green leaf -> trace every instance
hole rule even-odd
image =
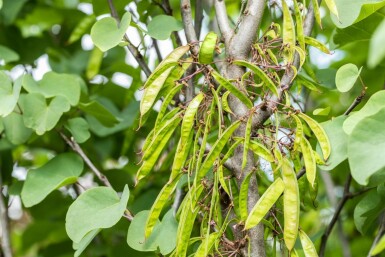
[[[4,117],[10,114],[14,109],[18,101],[20,93],[22,80],[19,77],[15,82],[13,86],[12,87],[12,82],[8,75],[3,71],[0,71],[0,116]]]
[[[21,193],[21,197],[23,202],[26,207],[30,207],[39,203],[53,191],[58,188],[75,182],[83,170],[83,163],[81,158],[77,155],[73,153],[65,153],[56,156],[41,167],[28,171],[26,180]]]
[[[215,48],[218,38],[217,34],[213,32],[209,32],[206,36],[201,46],[199,53],[199,62],[203,64],[209,64],[213,61],[213,57]]]
[[[26,127],[34,129],[39,136],[50,130],[54,128],[57,123],[64,112],[66,112],[70,109],[70,105],[64,97],[60,96],[54,97],[51,102],[47,106],[46,100],[43,95],[36,93],[29,94],[22,94],[19,101],[21,108],[23,112],[24,122]]]
[[[105,107],[100,103],[97,101],[91,101],[87,103],[81,103],[79,104],[79,108],[88,114],[92,115],[93,116],[104,125],[110,127],[116,124],[119,120]]]
[[[349,138],[348,145],[348,152],[349,164],[351,169],[351,173],[354,179],[361,185],[367,185],[371,176],[378,172],[385,171],[385,132],[384,134],[385,126],[385,108],[383,108],[379,111],[371,116],[364,117],[353,129]]]
[[[70,74],[60,74],[53,72],[47,72],[43,77],[37,84],[30,75],[24,75],[22,84],[24,88],[30,93],[38,93],[43,94],[45,98],[49,98],[57,96],[61,96],[67,99],[68,102],[73,106],[77,105],[80,98],[81,88],[79,79],[75,76]]]
[[[385,55],[385,49],[383,45],[385,41],[385,20],[380,23],[380,24],[376,29],[374,32],[370,41],[369,51],[367,63],[369,68],[373,68],[375,67],[384,59]]]
[[[375,229],[376,223],[380,214],[384,210],[383,199],[376,190],[373,190],[368,193],[359,201],[354,210],[354,222],[358,231],[363,234],[366,234]]]
[[[160,15],[153,17],[153,18],[149,23],[147,27],[148,31],[146,32],[152,37],[159,40],[164,40],[168,39],[173,31],[178,31],[183,29],[183,23],[172,16],[166,15]]]
[[[87,141],[90,136],[89,127],[87,121],[80,117],[75,118],[71,119],[68,120],[66,125],[65,126],[71,133],[73,136],[76,142],[81,143]]]
[[[321,124],[327,135],[330,141],[331,147],[331,153],[325,165],[318,165],[323,170],[331,170],[333,169],[347,158],[347,150],[348,136],[344,131],[342,127],[345,120],[346,120],[347,116],[343,115]],[[318,144],[317,146],[317,152],[321,154],[321,150]]]
[[[129,227],[127,235],[127,242],[130,247],[138,251],[154,251],[160,249],[161,254],[166,255],[173,251],[176,246],[176,236],[177,232],[178,224],[173,215],[172,210],[168,211],[164,216],[162,222],[158,222],[149,238],[144,238],[146,221],[148,219],[149,211],[145,210],[147,211],[142,211],[136,214],[134,218]]]
[[[367,102],[360,110],[349,115],[349,116],[345,121],[343,125],[343,130],[344,130],[346,134],[350,135],[352,132],[355,126],[363,119],[368,116],[370,116],[376,113],[385,106],[385,90],[381,90],[372,95]]]
[[[337,0],[336,3],[339,16],[331,15],[334,23],[337,27],[341,28],[345,28],[351,25],[364,19],[372,14],[385,5],[385,0],[357,0],[353,1],[349,0]]]
[[[0,45],[0,60],[4,61],[5,64],[12,62],[18,61],[20,58],[19,54],[11,49],[5,46]]]
[[[357,80],[360,74],[362,67],[359,70],[356,65],[349,63],[340,67],[337,72],[335,80],[337,89],[341,92],[346,92],[350,90],[353,87]]]
[[[91,29],[91,37],[95,45],[99,48],[104,52],[118,45],[122,40],[130,24],[131,20],[131,14],[127,11],[123,16],[119,25],[118,25],[116,20],[112,17],[106,17],[96,22]]]
[[[96,229],[91,231],[86,235],[86,236],[82,238],[80,242],[76,243],[73,243],[73,247],[75,251],[74,257],[76,257],[80,256],[80,255],[92,241],[95,237],[101,230],[102,229]]]
[[[71,205],[68,210],[66,217],[66,232],[73,242],[78,243],[90,232],[96,229],[112,227],[114,225],[118,222],[124,213],[129,196],[129,190],[126,184],[120,198],[119,197],[116,191],[108,187],[97,187],[89,189],[80,195]]]
[[[19,145],[25,143],[30,137],[33,131],[29,128],[28,128],[24,125],[23,116],[20,114],[13,112],[3,119],[3,123],[6,137],[9,141],[10,142],[15,145]]]

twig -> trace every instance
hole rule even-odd
[[[373,250],[379,241],[385,233],[385,215],[384,213],[381,219],[380,226],[380,227],[376,236],[373,242],[369,252],[367,256],[367,257],[371,257],[374,255],[371,255],[372,250]],[[376,256],[378,256],[377,254]]]
[[[343,196],[341,200],[337,206],[334,214],[331,221],[325,231],[322,237],[320,246],[319,255],[321,257],[323,257],[325,253],[326,246],[328,238],[333,228],[339,217],[340,213],[348,199],[350,199],[362,193],[368,191],[366,190],[353,194],[349,192],[350,185],[352,178],[351,174],[349,173],[346,183],[345,183]],[[354,110],[355,107],[357,107],[364,97],[366,93],[366,88],[364,88],[361,92],[361,93],[353,102],[349,108],[345,111],[344,115],[349,115],[350,112]]]
[[[113,188],[107,177],[101,173],[101,172],[92,162],[84,152],[80,146],[73,138],[69,139],[63,132],[59,132],[60,135],[63,139],[72,149],[75,152],[79,155],[91,170],[105,186],[112,188]],[[126,210],[124,215],[129,221],[133,221],[133,216],[130,212],[130,211]]]
[[[4,255],[4,257],[11,257],[13,256],[12,251],[9,226],[7,210],[7,206],[5,203],[2,191],[3,186],[2,183],[1,172],[0,175],[0,213],[1,233],[1,248]]]
[[[127,47],[128,49],[134,57],[141,68],[148,78],[151,74],[151,71],[144,59],[143,55],[140,52],[137,47],[133,45],[133,44],[129,39],[127,35],[125,33],[124,38],[127,43],[128,43]],[[118,23],[119,25],[120,23],[120,19],[116,9],[113,3],[113,0],[107,0],[111,15]]]

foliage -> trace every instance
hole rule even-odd
[[[84,0],[48,1],[2,0],[0,4],[0,164],[2,253],[6,256],[316,256],[360,256],[382,254],[385,248],[385,225],[383,200],[385,196],[385,103],[384,78],[385,53],[383,49],[385,1],[348,0],[306,1],[195,1],[193,27],[190,1],[116,1]],[[265,13],[256,14],[253,5],[261,2]],[[262,19],[256,26],[246,27],[251,19]],[[246,53],[237,54],[237,48],[245,49]],[[324,66],[321,59],[329,61]]]

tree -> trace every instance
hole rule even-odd
[[[1,253],[6,256],[277,256],[375,256],[385,249],[385,224],[383,200],[385,196],[385,137],[384,49],[385,25],[383,20],[385,1],[356,0],[294,1],[257,0],[235,1],[170,0],[120,1],[1,0],[0,5],[0,133],[0,186]]]

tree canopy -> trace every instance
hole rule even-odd
[[[236,1],[214,0],[32,0],[0,0],[0,221],[1,257],[22,256],[109,256],[239,256],[243,257],[288,256],[381,256],[385,251],[385,71],[385,0],[248,0]]]

